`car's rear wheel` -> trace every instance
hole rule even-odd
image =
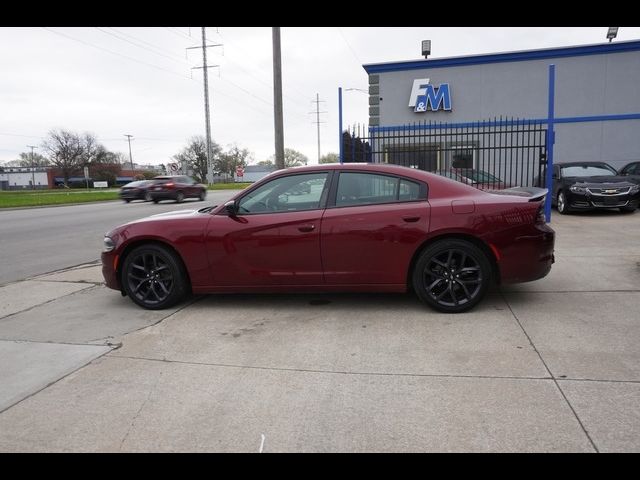
[[[144,198],[145,201],[147,202],[152,201],[152,197],[150,193],[151,192],[146,192]]]
[[[201,201],[204,201],[206,197],[206,191],[204,189],[200,192],[199,196],[199,200]]]
[[[557,199],[557,209],[560,214],[565,214],[569,213],[570,210],[568,206],[565,193],[561,190],[558,194]]]
[[[181,203],[184,199],[184,193],[180,191],[176,193],[176,201],[177,203]]]
[[[412,276],[414,290],[420,299],[435,309],[447,313],[459,313],[469,310],[482,300],[490,284],[491,278],[491,265],[485,253],[472,243],[463,240],[452,239],[438,241],[426,248],[420,255],[416,263]]]
[[[167,308],[174,305],[184,298],[188,289],[187,282],[187,277],[181,262],[171,250],[161,245],[151,244],[137,247],[128,254],[124,262],[122,272],[122,284],[127,295],[137,304],[145,308],[154,310]]]

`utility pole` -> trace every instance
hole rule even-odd
[[[275,140],[275,159],[276,169],[285,169],[284,150],[283,113],[282,92],[282,79],[281,54],[280,27],[272,27],[273,57],[274,98],[274,118]]]
[[[311,102],[316,103],[316,112],[308,112],[311,114],[316,113],[316,119],[315,123],[317,124],[317,131],[318,153],[318,165],[320,162],[321,155],[320,140],[320,124],[325,122],[320,122],[320,113],[328,113],[325,111],[321,112],[319,109],[319,105],[321,102],[324,103],[325,101],[320,101],[319,94],[316,94],[316,100]]]
[[[35,189],[35,180],[34,153],[34,149],[39,147],[36,146],[28,145],[26,146],[30,148],[31,148],[31,158],[32,178],[32,189]]]
[[[201,27],[202,46],[190,47],[186,50],[198,48],[202,48],[203,58],[203,65],[200,67],[194,67],[191,69],[203,69],[204,79],[204,96],[205,118],[206,137],[207,149],[207,182],[212,185],[213,181],[213,167],[210,118],[209,96],[208,81],[208,68],[219,67],[218,65],[207,66],[207,48],[209,47],[222,46],[222,44],[216,44],[206,45],[206,27]]]
[[[124,134],[124,136],[128,137],[129,148],[130,160],[132,175],[132,179],[133,177],[133,171],[134,169],[132,160],[131,145],[130,143],[131,139],[133,136],[128,134]]]

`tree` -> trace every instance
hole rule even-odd
[[[206,177],[208,168],[207,161],[207,148],[205,136],[194,136],[189,139],[188,144],[181,152],[173,156],[174,160],[181,164],[186,162],[188,169],[192,170],[195,178],[201,183],[207,183]],[[212,162],[215,165],[221,153],[221,149],[219,145],[212,141]]]
[[[370,144],[356,136],[352,136],[349,132],[345,131],[342,136],[343,146],[343,158],[344,162],[372,162],[372,150]]]
[[[319,163],[321,164],[334,163],[338,163],[339,161],[339,155],[336,153],[327,153],[320,158]]]
[[[266,159],[268,160],[263,160],[258,162],[257,165],[262,166],[267,166],[269,167],[274,166],[274,162],[270,159]]]
[[[23,152],[19,154],[18,164],[22,167],[41,167],[50,165],[49,160],[41,154],[33,152],[33,158],[31,152]]]
[[[245,168],[254,155],[247,149],[242,149],[235,144],[228,146],[228,150],[222,153],[219,157],[215,165],[216,171],[230,176],[234,175],[237,167]]]
[[[290,148],[284,148],[284,158],[285,168],[300,166],[308,164],[308,158],[302,153]],[[270,162],[268,165],[275,164],[275,155],[272,155],[266,162]]]
[[[48,136],[42,144],[44,151],[47,153],[52,164],[59,168],[63,174],[65,186],[68,186],[68,180],[71,174],[84,166],[93,163],[100,151],[100,147],[95,136],[89,133],[79,134],[63,129],[56,130],[54,129],[48,133]]]

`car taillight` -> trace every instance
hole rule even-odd
[[[174,183],[172,182],[170,182],[163,185],[166,187],[173,187],[174,185]]]

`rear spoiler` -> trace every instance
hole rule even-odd
[[[532,187],[515,187],[506,189],[498,190],[487,190],[488,193],[503,195],[511,195],[523,197],[528,197],[528,201],[531,202],[542,200],[548,194],[548,189],[544,188]]]

